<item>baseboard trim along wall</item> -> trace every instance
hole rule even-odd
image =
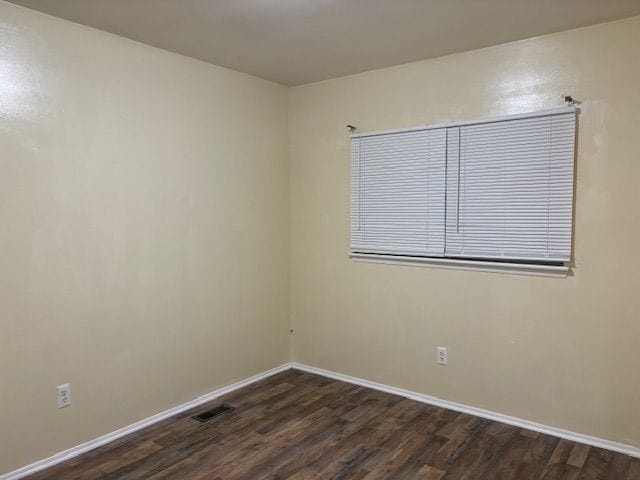
[[[557,437],[629,455],[640,459],[640,447],[634,446],[592,436],[570,431],[491,411],[450,401],[400,388],[387,385],[299,363],[293,361],[292,368],[361,386],[401,396],[420,402],[472,415]]]
[[[291,364],[287,363],[223,387],[184,403],[129,425],[48,457],[26,466],[5,474],[0,475],[0,480],[17,480],[58,464],[129,434],[190,409],[261,380],[291,368]]]

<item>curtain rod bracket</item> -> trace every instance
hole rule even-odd
[[[573,98],[572,96],[568,95],[563,95],[563,99],[565,103],[567,103],[568,106],[573,106],[579,104],[580,102],[574,99]]]

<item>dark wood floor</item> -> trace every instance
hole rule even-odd
[[[199,480],[403,479],[441,480],[448,479],[607,479],[640,480],[640,460],[622,455],[420,403],[399,397],[290,369],[191,411],[177,416],[30,477],[29,480],[61,479],[68,480],[128,480],[137,479],[160,480],[178,479]],[[232,405],[235,410],[202,424],[189,417],[221,403]]]

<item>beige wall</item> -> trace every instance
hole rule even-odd
[[[296,361],[568,429],[640,446],[640,188],[640,16],[630,19],[486,49],[439,58],[298,87],[290,89],[290,268],[293,357]],[[579,123],[575,233],[575,264],[571,278],[557,279],[412,267],[354,263],[348,259],[349,163],[347,124],[357,125],[361,131],[409,126],[445,120],[517,113],[562,105],[561,96],[565,92],[582,101]],[[436,367],[435,354],[437,344],[449,347],[449,366]]]
[[[288,238],[287,99],[284,87],[0,2],[0,474],[133,422],[231,382],[288,361]],[[54,386],[66,382],[72,385],[73,406],[57,411]]]

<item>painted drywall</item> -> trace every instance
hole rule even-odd
[[[294,331],[292,349],[295,361],[566,429],[640,446],[640,257],[637,252],[640,241],[640,147],[640,16],[514,43],[292,88],[289,106],[290,218],[290,309]],[[563,105],[561,94],[570,94],[580,101],[575,217],[575,241],[573,275],[562,279],[388,265],[353,263],[349,258],[349,137],[346,124],[356,125],[360,131],[405,127],[448,120],[520,113]],[[449,348],[449,365],[436,366],[436,346]]]
[[[0,341],[0,474],[129,424],[225,384],[288,361],[288,232],[287,95],[284,87],[8,4],[0,2]],[[68,382],[72,388],[72,406],[56,410],[55,385]]]

